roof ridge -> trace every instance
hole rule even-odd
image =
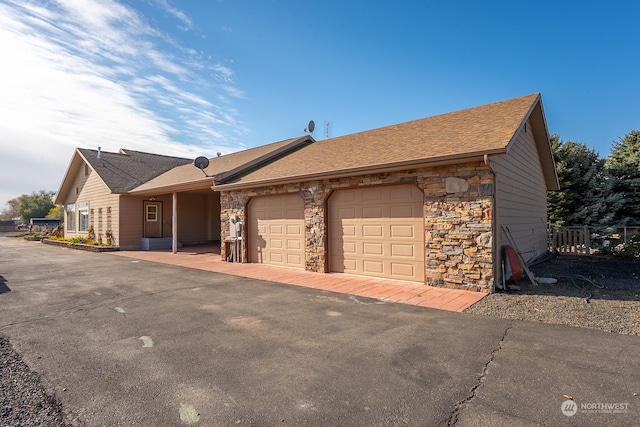
[[[287,142],[291,142],[305,137],[309,135],[303,135],[298,137],[286,138],[279,141],[273,142],[266,144],[253,147],[249,147],[242,150],[236,151],[220,156],[212,157],[208,159],[211,159],[226,156],[238,154],[247,152],[253,150],[259,149],[263,149],[270,146]]]
[[[132,157],[132,154],[139,155],[144,155],[157,157],[161,157],[170,159],[193,160],[186,157],[173,156],[169,155],[146,152],[142,151],[125,149],[121,149],[117,152],[109,151],[101,150],[103,149],[98,150],[87,148],[82,148],[78,147],[77,149],[82,152],[98,153],[105,154],[117,155],[126,156]]]
[[[456,115],[469,112],[469,111],[481,109],[486,109],[489,107],[494,107],[498,105],[525,99],[530,97],[532,98],[541,96],[539,92],[535,92],[530,94],[516,97],[505,100],[497,101],[491,103],[478,105],[461,109],[414,119],[382,126],[375,128],[359,131],[326,139],[322,141],[333,140],[347,137],[351,137],[356,135],[405,125],[430,119],[434,119],[441,118],[448,115]]]

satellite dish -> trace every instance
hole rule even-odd
[[[200,156],[194,159],[193,165],[201,170],[202,170],[206,177],[213,177],[213,175],[208,175],[205,171],[205,170],[209,165],[209,161],[208,157]]]
[[[206,169],[209,165],[209,159],[203,156],[199,156],[194,160],[193,165],[198,168],[202,170]]]
[[[305,132],[313,133],[313,132],[315,128],[315,122],[312,120],[310,120],[308,125],[306,129],[305,128]]]

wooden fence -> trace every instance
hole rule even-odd
[[[566,227],[550,228],[548,231],[549,251],[561,254],[584,255],[590,255],[596,253],[601,249],[627,243],[629,239],[636,235],[640,235],[640,226],[575,226],[571,227]]]
[[[555,253],[578,255],[591,255],[591,239],[590,232],[588,227],[561,227],[550,230],[550,250]]]

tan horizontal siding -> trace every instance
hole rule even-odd
[[[217,210],[218,213],[215,219],[213,213],[214,201],[214,192],[210,194],[194,194],[182,193],[178,195],[178,240],[183,244],[187,245],[192,244],[205,243],[212,240],[220,240],[219,201]],[[216,198],[219,200],[219,192]]]
[[[517,247],[523,254],[524,258],[528,260],[545,253],[547,248],[546,223],[546,186],[539,157],[530,125],[527,124],[527,132],[521,129],[505,155],[491,157],[491,165],[496,173],[496,204],[497,250],[508,243],[507,237],[502,233],[501,226],[508,226],[516,242]]]
[[[64,202],[66,208],[66,204],[89,202],[89,225],[93,226],[96,237],[106,241],[105,233],[107,229],[111,229],[117,244],[118,236],[118,230],[113,227],[117,224],[116,219],[117,215],[118,195],[111,194],[108,188],[92,169],[88,169],[89,174],[85,176],[85,169],[83,165],[79,169],[75,177],[67,198]],[[74,232],[67,231],[65,226],[65,236],[70,237],[79,236],[86,237],[88,233],[86,231],[78,232],[78,220],[79,216],[76,206],[76,223]],[[110,219],[108,215],[109,208],[111,212]]]
[[[125,195],[120,196],[120,207],[117,218],[119,221],[120,226],[119,239],[118,243],[122,249],[140,249],[141,239],[143,232],[143,198]]]

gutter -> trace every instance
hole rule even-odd
[[[210,178],[203,178],[199,180],[182,183],[178,185],[168,185],[162,186],[141,190],[132,190],[124,194],[143,196],[146,195],[162,193],[163,192],[168,193],[202,189],[211,188],[208,184],[215,181]]]
[[[422,167],[433,167],[457,163],[477,161],[484,161],[484,158],[490,154],[503,154],[505,151],[504,147],[492,150],[474,153],[465,153],[465,155],[455,155],[443,156],[434,158],[364,166],[333,171],[323,171],[286,177],[279,177],[264,180],[232,183],[215,185],[212,188],[217,191],[226,191],[294,183],[325,179],[341,178],[347,176],[353,176],[367,174],[390,172],[417,168]]]

